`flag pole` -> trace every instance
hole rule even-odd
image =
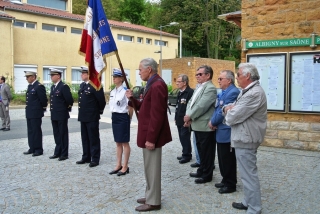
[[[117,49],[115,52],[120,68],[122,72],[122,74],[124,78],[125,83],[127,88],[130,89],[130,87],[126,77],[126,73],[124,71],[123,66],[121,62],[121,60],[119,56]],[[138,117],[138,113],[136,108],[135,103],[133,100],[133,97],[131,97],[130,100],[133,106],[134,110],[136,114],[137,119]]]

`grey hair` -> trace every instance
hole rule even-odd
[[[143,68],[146,68],[150,66],[152,71],[155,73],[159,72],[158,71],[158,67],[157,69],[158,65],[157,62],[152,58],[145,58],[141,60],[140,63],[142,64]]]
[[[260,78],[260,76],[256,66],[254,64],[250,63],[240,63],[238,67],[238,68],[242,70],[242,75],[246,76],[249,72],[250,74],[250,78],[252,81],[259,80]]]
[[[233,85],[235,81],[235,77],[234,72],[233,72],[230,70],[223,70],[219,73],[226,73],[226,78],[231,80],[231,82]]]
[[[204,65],[200,66],[197,70],[198,71],[200,69],[204,68],[205,69],[205,73],[210,74],[210,79],[212,79],[214,73],[212,68],[210,66],[206,65]]]
[[[185,84],[188,85],[189,85],[189,80],[188,76],[184,74],[181,74],[177,77],[180,78],[181,76],[182,81],[187,83]]]

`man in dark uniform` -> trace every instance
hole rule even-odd
[[[180,141],[182,146],[182,156],[176,158],[178,159],[180,164],[186,163],[189,162],[192,158],[192,150],[190,136],[191,138],[191,131],[190,127],[184,127],[184,118],[186,111],[187,104],[192,96],[194,91],[194,90],[189,87],[189,80],[187,75],[183,74],[180,74],[176,80],[176,84],[180,91],[179,92],[177,97],[177,101],[175,117],[175,122],[178,130],[179,136]]]
[[[25,71],[25,77],[29,84],[26,94],[26,115],[27,123],[28,139],[29,151],[22,153],[26,155],[30,154],[34,154],[31,156],[39,156],[43,154],[42,137],[42,131],[41,126],[42,122],[42,118],[47,107],[48,101],[45,88],[42,84],[37,81],[37,77],[36,72],[29,71]]]
[[[54,155],[49,157],[51,159],[59,158],[59,162],[68,159],[68,147],[69,143],[68,130],[68,118],[70,118],[69,113],[71,110],[74,101],[70,90],[69,86],[61,81],[62,71],[54,68],[50,68],[51,81],[55,84],[51,87],[50,94],[50,104],[51,118],[53,130],[54,137],[56,146],[55,148]]]
[[[98,91],[89,84],[88,68],[83,66],[82,71],[81,77],[83,81],[80,86],[78,93],[79,97],[78,102],[78,119],[81,123],[81,133],[83,152],[82,159],[75,163],[80,164],[90,163],[89,166],[92,167],[99,165],[100,155],[100,147],[99,126],[100,114],[102,114],[106,104],[103,87]]]

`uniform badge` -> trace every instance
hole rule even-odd
[[[88,90],[90,90],[90,87],[88,87]]]
[[[117,101],[117,105],[120,106],[120,101]]]

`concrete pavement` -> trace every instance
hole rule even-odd
[[[45,135],[43,139],[44,155],[37,157],[21,154],[28,149],[26,136],[21,138],[3,140],[4,133],[0,131],[0,213],[135,213],[136,200],[144,195],[145,184],[142,161],[142,151],[135,144],[137,125],[135,118],[131,125],[131,153],[129,165],[131,173],[120,177],[108,174],[115,165],[115,145],[110,126],[105,126],[100,132],[102,148],[100,166],[91,169],[86,165],[76,165],[76,161],[81,159],[82,150],[80,132],[75,131],[69,134],[70,142],[69,159],[65,161],[50,160],[49,156],[53,155],[54,143],[52,134]],[[319,197],[320,191],[320,164],[320,154],[316,152],[274,148],[260,147],[258,153],[258,167],[262,193],[263,213],[320,213]],[[162,209],[156,213],[245,213],[231,208],[231,202],[240,202],[243,194],[242,184],[238,174],[237,192],[231,194],[221,195],[214,186],[221,178],[216,158],[213,181],[205,184],[195,184],[193,179],[188,176],[189,172],[196,171],[189,166],[194,162],[195,158],[189,163],[181,165],[176,158],[181,152],[181,147],[173,120],[173,115],[169,115],[173,141],[163,148],[162,177]],[[10,109],[11,120],[24,121],[24,109]],[[101,121],[107,123],[111,123],[108,105]],[[18,133],[23,130],[11,126],[11,133]],[[74,107],[70,117],[77,118],[76,107]],[[46,117],[50,116],[46,112]]]

